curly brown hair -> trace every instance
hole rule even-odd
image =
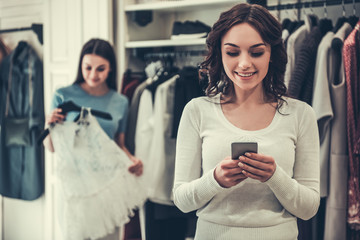
[[[271,46],[271,60],[269,64],[268,72],[263,81],[263,85],[265,94],[266,101],[270,102],[277,101],[280,103],[277,108],[278,110],[285,101],[282,96],[286,96],[286,87],[284,83],[284,77],[287,61],[287,56],[282,37],[282,29],[281,25],[270,13],[266,8],[256,4],[251,4],[244,3],[233,6],[230,10],[223,12],[218,20],[213,26],[206,40],[208,51],[205,61],[200,64],[200,71],[207,70],[207,78],[205,78],[207,85],[205,91],[207,96],[212,97],[220,93],[225,96],[230,98],[230,103],[234,98],[234,87],[233,83],[225,73],[222,62],[221,47],[221,41],[223,36],[235,25],[242,23],[248,23],[258,31],[263,40]]]

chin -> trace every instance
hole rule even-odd
[[[98,82],[94,82],[90,81],[92,82],[87,82],[88,86],[92,87],[93,88],[98,87],[100,84]]]

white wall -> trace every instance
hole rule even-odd
[[[7,33],[0,36],[8,47],[14,49],[20,40],[25,40],[33,46],[44,63],[44,96],[46,114],[49,107],[53,93],[56,88],[72,83],[75,77],[81,48],[83,43],[93,37],[99,37],[113,42],[113,33],[112,0],[0,0],[0,29],[28,27],[33,23],[43,23],[43,33],[44,45],[40,44],[35,34],[31,31],[27,31]],[[55,213],[56,201],[54,194],[55,190],[54,165],[54,155],[46,151],[45,158],[45,194],[37,200],[31,201],[25,201],[7,198],[0,198],[0,217],[0,240],[58,240],[62,239],[57,223],[57,217]]]
[[[20,240],[24,239],[31,240],[39,240],[43,239],[44,213],[44,196],[32,201],[26,201],[8,198],[3,198],[3,210],[1,214],[3,222],[3,228],[0,236],[7,240]],[[14,0],[10,1],[6,0],[0,0],[0,29],[5,29],[25,27],[30,27],[31,23],[42,23],[43,21],[42,9],[43,5],[43,0]],[[24,40],[31,44],[37,52],[41,59],[43,55],[43,47],[39,42],[36,35],[31,31],[26,31],[24,32],[18,32],[3,34],[0,36],[6,45],[12,49],[14,49],[20,40]]]

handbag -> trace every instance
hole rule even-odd
[[[31,146],[30,130],[29,125],[29,117],[16,117],[8,116],[9,108],[10,96],[12,77],[12,61],[10,67],[10,71],[8,81],[8,85],[6,103],[6,107],[4,123],[5,135],[5,146]],[[32,71],[31,66],[30,55],[29,58],[29,101],[30,109],[32,106],[32,84],[31,79]]]

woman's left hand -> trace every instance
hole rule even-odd
[[[128,169],[130,173],[135,174],[137,176],[141,176],[143,172],[143,165],[142,161],[134,156],[131,156],[130,158],[133,163],[130,165]]]
[[[254,179],[256,179],[262,182],[265,182],[272,177],[276,169],[276,165],[275,161],[272,156],[267,156],[262,154],[254,153],[245,153],[246,156],[242,156],[239,158],[239,162],[240,161],[238,165],[243,169],[243,174],[248,177]]]

